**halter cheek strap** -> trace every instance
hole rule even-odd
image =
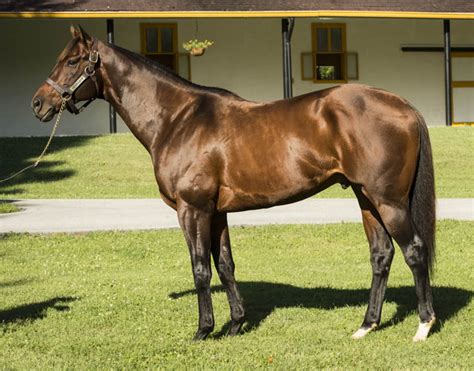
[[[72,85],[63,87],[50,78],[47,78],[46,82],[54,88],[61,96],[63,98],[67,99],[67,108],[71,113],[78,114],[84,110],[90,103],[96,99],[96,97],[91,98],[85,102],[82,106],[78,108],[75,104],[74,99],[71,99],[76,91],[87,79],[91,78],[95,85],[97,94],[99,93],[99,89],[97,79],[95,75],[95,68],[99,58],[97,47],[97,41],[94,37],[89,56],[88,64],[85,68],[82,74],[76,79]]]

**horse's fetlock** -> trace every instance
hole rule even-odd
[[[231,311],[231,317],[232,321],[239,323],[241,323],[245,322],[246,317],[244,308],[243,307],[239,307],[237,308],[233,308]]]
[[[372,271],[374,276],[383,277],[384,277],[388,276],[390,269],[390,267],[388,266],[379,266],[377,267],[373,267],[373,269]]]
[[[211,317],[205,319],[202,324],[200,324],[199,328],[204,331],[212,332],[214,328],[214,319]]]

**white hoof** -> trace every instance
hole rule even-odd
[[[435,321],[434,317],[431,321],[423,323],[419,323],[419,326],[417,331],[413,339],[414,342],[425,341],[427,338],[431,328],[435,322]]]
[[[367,335],[370,332],[376,328],[377,326],[378,325],[374,324],[372,326],[367,328],[363,327],[362,327],[355,332],[351,337],[353,339],[360,339]]]

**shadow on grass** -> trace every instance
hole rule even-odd
[[[31,282],[31,279],[21,279],[17,280],[5,281],[1,282],[0,280],[0,289],[18,286],[20,286],[28,283]]]
[[[254,330],[269,316],[274,309],[279,308],[298,307],[324,309],[330,310],[350,306],[367,306],[369,297],[369,289],[343,289],[323,287],[307,288],[302,288],[286,284],[263,282],[239,282],[238,286],[244,299],[247,314],[246,331]],[[458,288],[441,286],[433,288],[434,302],[437,319],[437,323],[431,332],[438,332],[441,328],[440,323],[446,322],[470,302],[473,295],[472,291]],[[387,288],[385,302],[394,302],[397,306],[397,311],[391,319],[383,321],[381,329],[399,323],[416,310],[417,302],[414,286]],[[170,293],[170,298],[176,299],[188,295],[195,294],[196,290],[187,290],[182,292]],[[219,337],[227,332],[230,321],[215,336]],[[224,292],[223,286],[213,286],[211,292]],[[360,320],[361,324],[364,313],[361,312]]]
[[[46,137],[36,137],[34,138],[0,138],[0,179],[4,179],[16,172],[35,162],[42,151],[47,141]],[[56,170],[55,167],[67,164],[62,161],[48,161],[46,157],[36,168],[28,170],[12,180],[0,184],[0,194],[9,195],[20,195],[25,192],[22,186],[29,183],[43,183],[52,182],[68,178],[72,176],[77,172],[72,169],[64,170]],[[50,154],[74,147],[85,145],[92,137],[55,137],[47,153]]]
[[[57,297],[48,300],[39,302],[22,305],[5,310],[0,310],[0,323],[4,325],[15,323],[29,322],[45,318],[49,309],[53,309],[57,311],[67,311],[71,308],[66,304],[80,299],[79,298],[71,297]]]

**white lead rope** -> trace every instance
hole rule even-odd
[[[66,98],[62,98],[61,106],[57,116],[56,121],[53,127],[49,138],[43,150],[35,162],[32,164],[15,173],[4,179],[0,180],[0,183],[6,182],[12,179],[26,171],[31,168],[35,168],[40,162],[45,155],[51,143],[54,136],[59,125],[60,119],[65,107],[67,102],[71,98],[70,97]]]

